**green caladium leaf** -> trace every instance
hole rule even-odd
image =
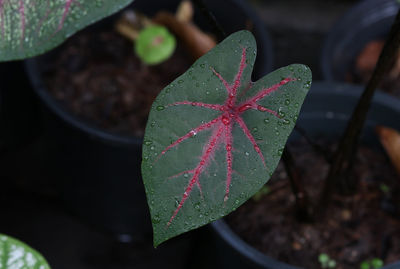
[[[42,255],[35,250],[18,240],[8,236],[0,234],[0,268],[3,269],[50,269],[50,267]]]
[[[0,0],[0,61],[22,59],[43,53],[55,47],[61,43],[67,38],[79,30],[119,10],[134,0],[115,0],[111,1],[103,0]]]
[[[155,100],[150,113],[144,138],[142,172],[154,230],[154,244],[157,245],[174,236],[206,224],[230,213],[256,193],[269,179],[277,165],[288,137],[294,126],[304,99],[311,85],[311,73],[308,67],[297,64],[279,69],[256,82],[251,82],[251,76],[256,55],[256,43],[252,34],[247,31],[241,31],[231,35],[208,53],[196,61],[190,69],[164,89]]]

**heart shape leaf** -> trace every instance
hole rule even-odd
[[[20,269],[50,269],[50,267],[42,255],[35,250],[18,240],[8,236],[0,234],[0,268],[5,269],[19,268]]]
[[[0,0],[0,61],[16,60],[34,56],[45,52],[55,47],[79,30],[103,18],[116,12],[134,0],[115,0],[111,1],[101,0]]]
[[[246,30],[232,34],[208,53],[197,60],[189,70],[163,89],[154,102],[149,117],[144,138],[143,151],[142,173],[153,225],[154,242],[156,246],[167,239],[209,223],[230,213],[256,193],[268,180],[277,166],[286,142],[295,124],[302,104],[311,84],[311,72],[307,66],[296,64],[278,69],[256,82],[250,81],[256,54],[256,43],[252,34]]]

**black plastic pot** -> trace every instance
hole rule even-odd
[[[340,84],[332,82],[314,82],[309,94],[304,104],[297,124],[306,131],[311,136],[339,137],[341,135],[349,117],[362,91],[361,87],[345,84]],[[216,235],[216,242],[217,246],[214,250],[218,252],[218,261],[226,266],[226,268],[252,268],[275,269],[299,269],[301,268],[283,263],[265,255],[254,248],[245,242],[236,234],[229,227],[224,220],[220,220],[213,223],[212,227]],[[367,119],[362,138],[363,142],[367,143],[375,147],[379,147],[379,141],[373,129],[378,124],[400,129],[400,101],[382,93],[377,93],[375,97]],[[395,264],[386,266],[381,269],[393,269],[400,268],[400,262]],[[292,141],[300,137],[295,131],[290,138]]]
[[[356,58],[367,43],[373,40],[380,39],[385,39],[388,33],[400,6],[396,0],[367,0],[361,1],[352,8],[347,11],[343,17],[339,19],[326,38],[324,42],[320,63],[322,71],[322,75],[323,79],[328,80],[345,81],[346,73],[350,71],[354,64]]]
[[[64,200],[72,212],[88,220],[92,223],[100,225],[113,233],[118,235],[121,240],[137,242],[151,238],[151,224],[140,173],[142,138],[117,135],[90,125],[72,114],[57,102],[48,92],[42,80],[43,67],[47,61],[51,61],[48,54],[26,61],[26,68],[32,84],[44,107],[46,143],[46,154],[49,158],[47,167],[52,170],[54,180],[60,182]],[[253,23],[255,36],[258,42],[259,50],[256,65],[256,76],[260,76],[272,70],[272,55],[271,42],[262,24],[248,6],[239,0],[216,1],[208,0],[205,2],[213,12],[225,31],[229,33],[245,28],[249,20]],[[175,11],[180,0],[167,1],[147,0],[136,0],[131,6],[151,16],[159,10],[166,10]],[[212,29],[200,12],[196,11],[194,20],[201,27],[208,31]]]
[[[0,151],[8,151],[15,150],[24,146],[32,141],[38,133],[40,124],[38,109],[38,101],[25,74],[22,62],[5,62],[0,64],[0,97]]]

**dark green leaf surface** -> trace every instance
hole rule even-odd
[[[20,241],[8,236],[0,234],[0,268],[3,269],[50,269],[50,267],[46,261],[41,254],[36,251]]]
[[[156,99],[152,107],[146,129],[143,147],[142,173],[153,225],[155,245],[177,235],[209,223],[230,213],[256,193],[269,179],[277,165],[288,137],[294,126],[304,99],[311,85],[311,73],[308,67],[297,64],[279,69],[256,82],[251,82],[251,75],[256,55],[256,43],[252,34],[247,31],[240,31],[230,36],[205,55],[196,61],[190,69],[164,89]]]
[[[22,59],[43,53],[55,47],[79,30],[121,9],[134,0],[115,0],[111,1],[103,0],[0,0],[0,61]]]

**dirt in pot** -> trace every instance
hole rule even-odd
[[[371,77],[385,42],[384,40],[374,40],[366,44],[355,60],[354,65],[347,75],[345,79],[349,82],[356,83],[367,84]],[[385,75],[379,87],[384,91],[395,96],[400,98],[400,53],[399,53],[390,72]]]
[[[296,219],[294,211],[295,199],[291,191],[290,184],[281,163],[268,185],[268,192],[257,199],[251,199],[236,211],[227,217],[227,222],[236,233],[247,242],[267,255],[287,263],[309,269],[321,269],[318,259],[320,254],[327,253],[337,264],[336,269],[351,269],[358,268],[362,262],[374,258],[380,258],[386,263],[394,262],[400,259],[400,180],[390,163],[385,154],[362,145],[359,151],[353,176],[357,176],[360,181],[359,189],[354,196],[344,196],[336,195],[330,207],[326,209],[326,218],[322,221],[311,223],[300,222]],[[311,147],[302,140],[291,144],[291,148],[302,176],[304,186],[309,193],[311,201],[318,201],[318,196],[329,167],[324,158],[313,151]]]
[[[70,39],[56,54],[46,68],[44,79],[50,93],[64,106],[82,119],[93,125],[115,133],[126,135],[143,136],[145,126],[152,102],[161,90],[189,68],[193,60],[179,44],[175,52],[169,59],[162,63],[154,66],[147,66],[135,55],[132,42],[126,39],[111,29],[100,29],[83,31]]]

